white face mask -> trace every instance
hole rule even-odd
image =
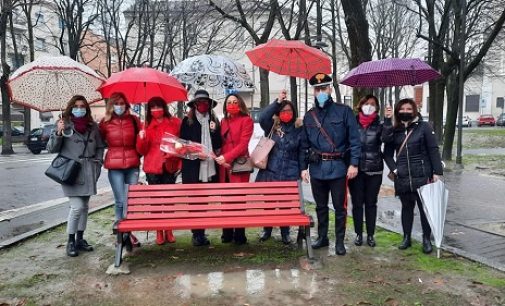
[[[362,107],[362,111],[364,115],[371,115],[376,112],[376,110],[375,106],[371,105],[363,105]]]

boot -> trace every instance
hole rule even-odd
[[[361,246],[363,242],[362,234],[357,234],[356,239],[355,237],[354,244],[357,246]]]
[[[267,240],[271,237],[271,231],[266,230],[264,229],[259,239],[260,242],[263,242]]]
[[[423,236],[423,240],[422,245],[423,253],[428,254],[432,252],[433,250],[430,238],[425,236]]]
[[[164,231],[157,231],[156,236],[156,244],[161,245],[162,245],[166,242],[165,241]]]
[[[340,238],[336,240],[335,248],[336,254],[342,256],[346,254],[346,249],[344,243],[344,239]]]
[[[323,236],[325,237],[318,237],[318,239],[312,244],[312,248],[314,249],[318,249],[323,247],[327,247],[329,245],[329,241],[327,237]]]
[[[367,238],[367,244],[371,247],[375,247],[376,245],[375,239],[374,239],[373,235],[368,235]]]
[[[289,245],[293,242],[292,241],[289,234],[285,235],[282,235],[282,240],[283,244],[288,245]]]
[[[66,252],[67,256],[71,257],[75,257],[78,256],[78,251],[75,244],[75,238],[74,240],[72,236],[72,239],[69,239],[68,243],[67,241]]]
[[[86,240],[84,239],[80,239],[82,240],[78,240],[76,244],[77,249],[81,251],[85,251],[90,252],[94,250],[92,246],[88,244]]]
[[[173,236],[173,231],[171,230],[167,230],[163,232],[165,232],[165,238],[168,243],[175,243],[176,241],[174,234]]]
[[[206,235],[193,235],[192,242],[193,246],[199,247],[197,246],[203,246],[210,245],[210,241],[204,236]]]
[[[410,235],[404,235],[404,238],[400,245],[397,247],[401,250],[404,250],[410,247],[411,247],[411,239]]]

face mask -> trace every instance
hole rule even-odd
[[[362,109],[363,114],[369,116],[367,115],[371,115],[376,112],[376,110],[375,106],[371,105],[363,105],[361,109]]]
[[[399,120],[404,122],[408,122],[412,120],[413,120],[414,116],[413,113],[405,112],[400,112],[398,115]]]
[[[208,112],[209,108],[209,104],[207,103],[197,103],[196,106],[197,111],[202,114],[204,114]]]
[[[122,116],[120,115],[124,114],[125,110],[125,106],[119,105],[114,105],[113,108],[114,113],[119,116]]]
[[[164,110],[162,109],[152,109],[150,112],[153,118],[158,119],[162,118],[164,114]]]
[[[72,113],[74,117],[79,118],[84,117],[86,114],[86,109],[84,108],[79,108],[76,107],[72,108]]]
[[[238,104],[227,104],[226,106],[226,110],[229,114],[233,115],[237,115],[240,111]]]
[[[329,99],[329,95],[325,92],[319,92],[317,96],[316,97],[319,107],[321,107],[322,108],[327,100]]]
[[[293,117],[293,113],[291,112],[280,112],[279,117],[280,121],[284,123],[287,123],[291,121]]]

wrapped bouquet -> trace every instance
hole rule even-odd
[[[192,160],[199,159],[212,158],[212,159],[216,157],[211,148],[207,148],[201,144],[191,141],[182,139],[166,132],[161,139],[160,150],[170,155]]]

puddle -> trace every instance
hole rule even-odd
[[[313,272],[307,272],[296,269],[284,270],[279,269],[269,270],[252,269],[238,272],[213,272],[206,274],[196,274],[194,275],[186,274],[175,277],[174,290],[175,294],[184,299],[209,297],[222,295],[261,296],[268,296],[274,294],[284,293],[296,291],[304,294],[309,298],[313,297],[317,292],[317,287],[316,274]]]

